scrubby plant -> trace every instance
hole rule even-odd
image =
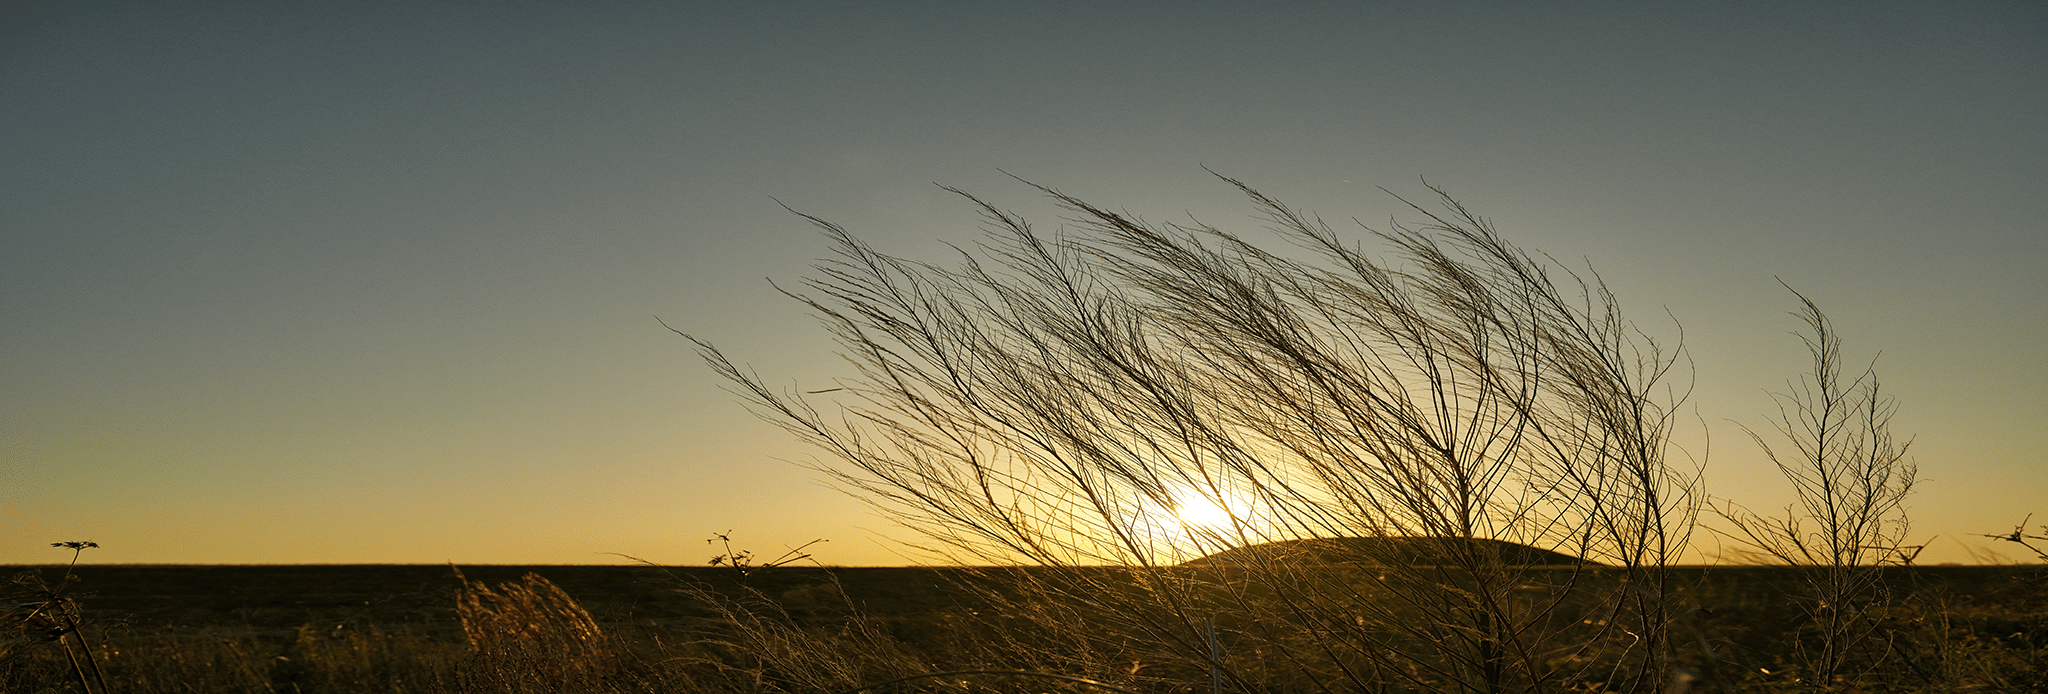
[[[709,566],[723,566],[731,568],[743,581],[756,572],[786,566],[813,558],[805,550],[824,541],[823,539],[815,539],[800,546],[791,548],[773,559],[757,563],[751,550],[733,548],[729,530],[724,533],[713,533],[713,537],[706,540],[706,544],[716,544],[724,550],[707,561]]]
[[[826,468],[848,489],[967,561],[1072,568],[1029,586],[1049,601],[1083,604],[1098,620],[1076,639],[1202,674],[1216,686],[1253,692],[1276,666],[1317,685],[1366,690],[1502,691],[1592,686],[1607,691],[1660,691],[1679,662],[1669,633],[1669,566],[1681,555],[1700,504],[1696,469],[1666,459],[1681,388],[1664,383],[1680,359],[1631,324],[1598,276],[1564,270],[1503,240],[1488,222],[1441,192],[1423,227],[1374,232],[1405,264],[1380,260],[1315,219],[1229,178],[1292,248],[1275,250],[1210,225],[1153,224],[1041,187],[1075,217],[1060,236],[1040,235],[1022,218],[955,190],[983,212],[990,234],[952,268],[883,254],[840,227],[813,216],[838,253],[791,295],[821,317],[860,374],[836,388],[854,400],[827,413],[797,391],[781,392],[694,336],[701,354],[756,410],[839,460]],[[1267,556],[1212,570],[1166,570],[1208,552],[1270,541],[1322,537],[1390,537],[1389,555],[1341,571]],[[1488,539],[1531,545],[1586,561],[1542,571],[1503,559]],[[1082,569],[1100,564],[1131,569],[1112,577]],[[1592,561],[1617,567],[1593,576]]]
[[[1764,516],[1727,501],[1714,508],[1734,530],[1728,534],[1751,553],[1768,561],[1802,568],[1799,609],[1806,615],[1812,638],[1795,640],[1793,658],[1802,682],[1819,689],[1854,687],[1871,676],[1889,656],[1890,645],[1879,631],[1893,598],[1884,567],[1910,565],[1920,547],[1906,545],[1910,526],[1905,503],[1918,481],[1917,468],[1908,456],[1910,441],[1897,440],[1889,429],[1897,404],[1882,392],[1873,366],[1847,377],[1838,334],[1815,302],[1794,290],[1801,306],[1795,314],[1809,332],[1800,336],[1811,357],[1812,371],[1787,391],[1773,395],[1781,407],[1774,425],[1780,444],[1753,430],[1745,429],[1791,485],[1798,501],[1781,516]]]

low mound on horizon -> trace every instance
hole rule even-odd
[[[1423,537],[1350,537],[1346,538],[1317,538],[1279,541],[1230,549],[1186,562],[1182,566],[1223,566],[1278,562],[1306,565],[1325,565],[1436,564],[1449,548],[1434,543],[1463,542],[1475,545],[1478,551],[1497,555],[1503,564],[1521,566],[1598,566],[1597,563],[1557,552],[1505,541],[1486,539],[1458,539]]]

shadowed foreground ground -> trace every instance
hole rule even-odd
[[[642,566],[472,566],[459,569],[473,586],[503,586],[535,573],[575,601],[617,646],[605,656],[629,662],[604,673],[634,672],[625,685],[582,688],[520,684],[465,634],[456,607],[465,585],[453,567],[426,565],[220,566],[88,566],[73,570],[82,580],[69,589],[113,691],[704,691],[708,680],[683,680],[647,674],[679,663],[702,666],[727,679],[761,664],[759,653],[701,650],[709,633],[729,635],[748,618],[735,619],[733,608],[743,602],[802,633],[822,634],[849,651],[890,650],[914,668],[961,668],[980,656],[966,642],[1002,640],[976,619],[988,605],[975,591],[1039,569],[984,571],[931,568],[776,568],[744,576],[728,568],[661,568]],[[1968,654],[2001,683],[1983,691],[2027,691],[2048,681],[2048,570],[2041,567],[1920,567],[1889,570],[1888,579],[1914,609],[1880,625],[1904,673],[1945,655],[1914,650],[1941,647]],[[1679,633],[1727,661],[1763,670],[1782,665],[1797,629],[1798,606],[1786,595],[1799,584],[1795,573],[1777,568],[1691,568],[1679,570]],[[0,659],[0,691],[84,691],[60,650],[29,637]],[[832,687],[756,676],[731,691],[833,691]],[[1725,671],[1705,691],[1761,691],[1757,674]],[[54,585],[65,567],[0,567],[8,577],[31,573]],[[572,667],[547,676],[573,679],[599,676]],[[839,673],[850,681],[878,675]],[[590,647],[573,639],[560,648]],[[1933,691],[1900,684],[1898,691]]]

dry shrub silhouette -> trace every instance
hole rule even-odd
[[[1225,177],[1256,206],[1283,242],[1277,250],[1207,224],[1154,224],[1039,187],[1073,216],[1060,235],[1044,236],[1022,218],[954,189],[983,212],[988,236],[950,267],[884,255],[839,226],[810,215],[837,251],[793,296],[832,331],[859,375],[837,385],[848,401],[823,411],[797,390],[780,391],[695,336],[701,354],[757,411],[838,460],[824,468],[842,484],[962,563],[1040,565],[1010,594],[1022,604],[1076,606],[1036,627],[1060,635],[1056,645],[1193,675],[1217,688],[1256,692],[1284,679],[1314,689],[1469,691],[1552,690],[1661,691],[1682,665],[1670,634],[1669,575],[1701,507],[1697,468],[1666,459],[1682,387],[1665,383],[1680,359],[1630,323],[1597,274],[1571,272],[1503,241],[1490,224],[1439,190],[1437,210],[1410,205],[1426,222],[1374,233],[1400,261],[1379,260],[1322,222]],[[1308,566],[1273,556],[1208,567],[1176,567],[1203,554],[1272,541],[1323,537],[1393,538],[1394,557],[1363,557],[1353,566]],[[1503,540],[1606,565],[1522,566],[1483,540]],[[1225,520],[1190,524],[1174,514],[1197,504],[1224,510]],[[1113,670],[1068,673],[1115,682]]]
[[[1918,481],[1918,470],[1907,454],[1911,441],[1898,441],[1889,429],[1897,404],[1882,392],[1873,366],[1846,378],[1841,355],[1841,338],[1816,303],[1794,290],[1801,306],[1796,315],[1809,331],[1800,336],[1811,357],[1812,371],[1786,392],[1775,394],[1780,410],[1774,425],[1781,445],[1750,429],[1749,434],[1791,485],[1798,501],[1783,516],[1767,517],[1726,501],[1714,509],[1734,529],[1730,536],[1758,560],[1802,568],[1803,588],[1800,605],[1816,638],[1796,641],[1793,657],[1807,680],[1825,686],[1853,686],[1868,680],[1891,654],[1891,645],[1880,631],[1893,597],[1883,567],[1910,565],[1921,547],[1906,545],[1910,525],[1905,502]]]
[[[2037,541],[2048,542],[2048,525],[2041,526],[2040,534],[2028,534],[2027,523],[2031,521],[2032,513],[2017,524],[2011,532],[2002,534],[1979,534],[1984,537],[2000,541],[2018,544],[2033,553],[2039,560],[2048,561],[2048,549],[2033,544],[2029,541]]]

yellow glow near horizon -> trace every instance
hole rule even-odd
[[[1237,515],[1248,509],[1249,504],[1241,500],[1223,499],[1213,499],[1191,489],[1176,490],[1171,512],[1181,525],[1194,529],[1212,532],[1227,532],[1237,525]]]
[[[1137,524],[1149,530],[1148,535],[1157,549],[1177,561],[1195,559],[1227,548],[1269,540],[1261,505],[1253,496],[1232,490],[1186,485],[1174,485],[1168,488],[1167,502],[1163,507],[1145,503]]]

